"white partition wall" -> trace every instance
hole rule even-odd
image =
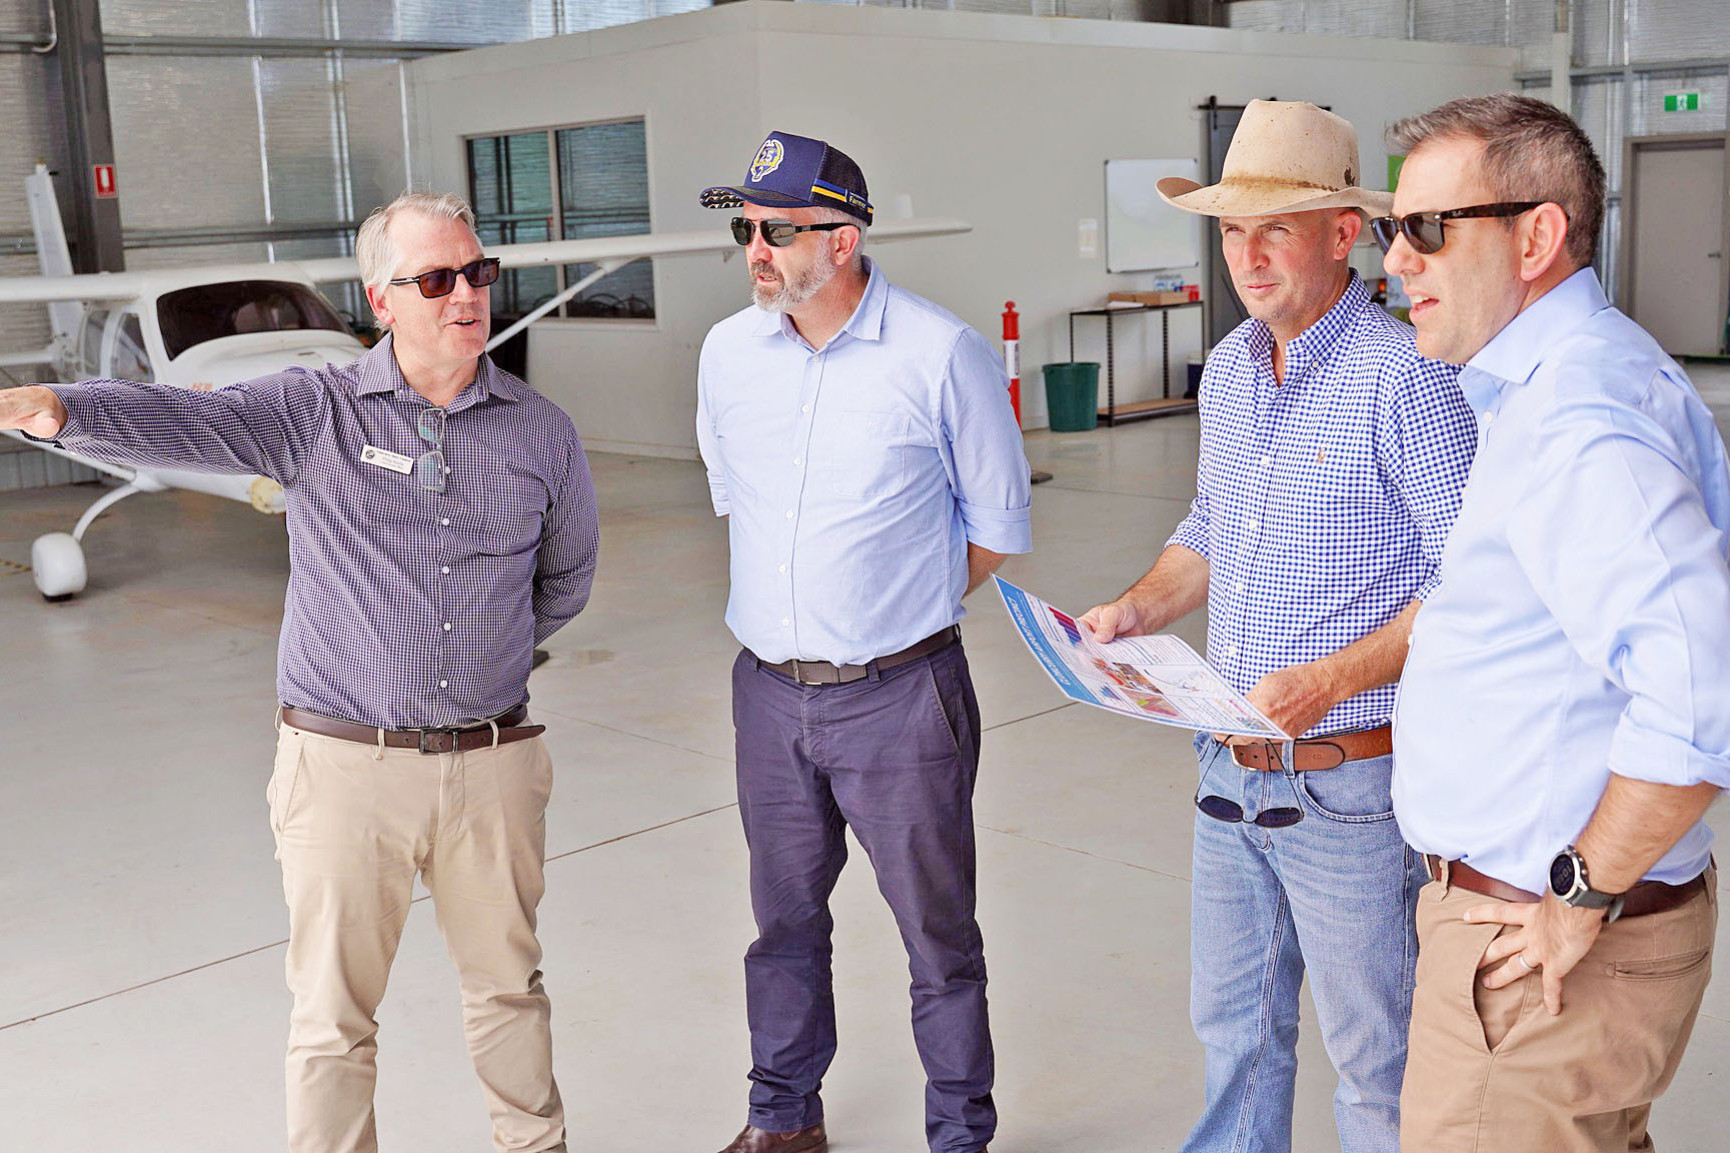
[[[439,188],[466,189],[466,137],[638,116],[646,121],[651,215],[657,231],[724,226],[724,215],[696,204],[702,186],[739,180],[762,135],[775,129],[830,139],[861,163],[882,216],[907,197],[916,215],[961,216],[975,227],[967,236],[884,245],[875,252],[892,278],[948,307],[995,340],[1004,301],[1014,299],[1021,315],[1025,425],[1046,423],[1037,366],[1067,357],[1067,310],[1100,303],[1110,289],[1150,287],[1153,273],[1109,274],[1103,249],[1081,256],[1079,225],[1105,218],[1105,160],[1198,156],[1202,136],[1197,104],[1275,97],[1327,104],[1359,126],[1367,184],[1382,187],[1384,123],[1460,95],[1512,88],[1516,54],[1513,49],[1263,33],[1183,26],[791,4],[756,0],[613,29],[449,55],[408,65],[413,165],[417,180]],[[533,329],[528,370],[533,384],[568,409],[592,448],[693,456],[694,370],[708,326],[749,301],[741,263],[708,256],[657,260],[655,321],[547,320]],[[1121,401],[1145,398],[1158,390],[1159,322],[1121,323],[1116,352]],[[1173,315],[1173,372],[1181,388],[1184,357],[1200,345],[1196,309]],[[1104,335],[1095,326],[1080,333],[1079,359],[1100,359]]]

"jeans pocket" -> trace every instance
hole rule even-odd
[[[1378,757],[1347,762],[1335,768],[1296,773],[1296,790],[1307,806],[1324,818],[1344,823],[1360,824],[1388,821],[1394,818],[1391,790],[1392,757]]]

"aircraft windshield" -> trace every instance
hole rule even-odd
[[[309,288],[292,282],[249,280],[199,285],[163,294],[157,301],[158,317],[167,355],[171,360],[197,344],[237,334],[292,330],[323,330],[347,333],[349,328],[331,306]]]

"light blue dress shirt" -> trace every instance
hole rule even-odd
[[[962,619],[969,541],[999,554],[1031,551],[1029,468],[1007,393],[1007,378],[993,349],[979,333],[945,310],[889,283],[875,263],[868,261],[869,283],[851,319],[821,350],[812,349],[785,315],[750,307],[716,324],[705,341],[699,363],[697,434],[717,516],[729,516],[731,591],[725,620],[742,644],[768,663],[796,659],[858,665],[912,645]]]
[[[1681,787],[1706,782],[1730,788],[1730,485],[1723,442],[1692,384],[1649,335],[1607,303],[1593,271],[1581,270],[1518,315],[1467,364],[1459,383],[1479,419],[1480,442],[1460,512],[1443,554],[1440,585],[1418,613],[1396,710],[1394,800],[1401,829],[1414,849],[1458,860],[1527,891],[1543,892],[1550,858],[1579,837],[1612,774]],[[1650,870],[1648,878],[1677,884],[1699,874],[1708,862],[1711,834],[1702,821]]]

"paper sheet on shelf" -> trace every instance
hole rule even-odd
[[[1167,634],[1120,639],[1100,644],[1073,617],[1001,578],[993,579],[1024,642],[1054,683],[1072,699],[1138,719],[1190,729],[1279,740],[1288,739],[1179,637]]]

